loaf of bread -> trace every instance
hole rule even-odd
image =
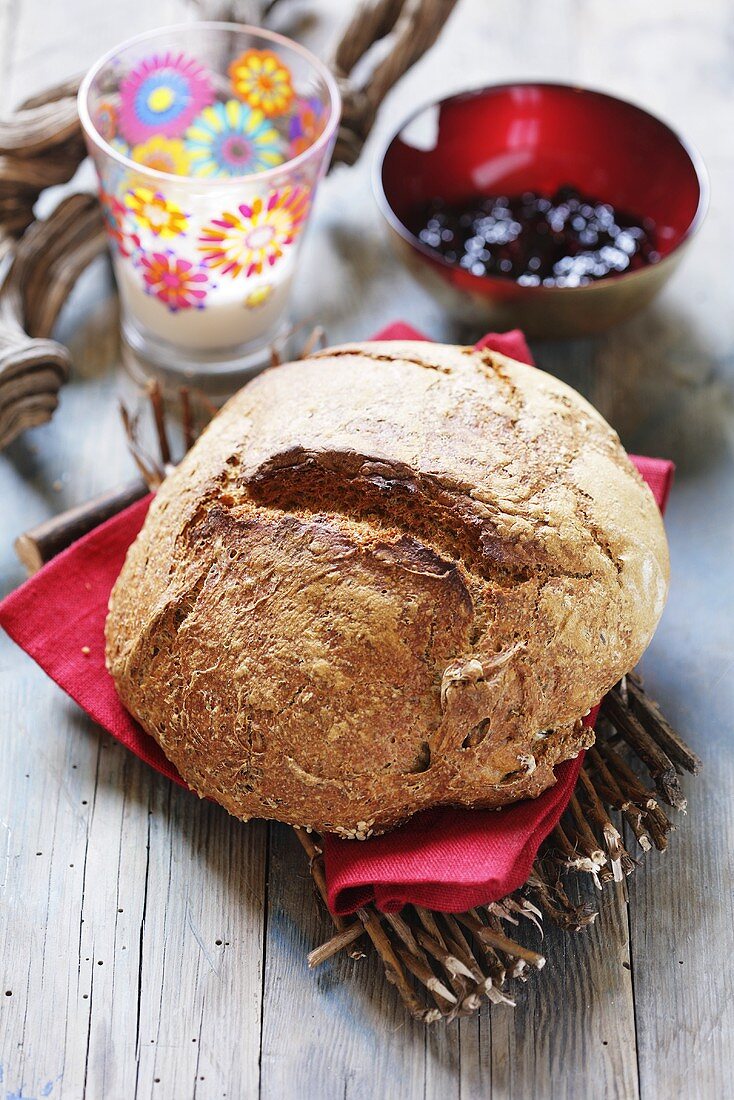
[[[593,736],[580,719],[643,654],[662,612],[668,583],[667,545],[657,505],[609,426],[585,400],[554,377],[491,352],[415,342],[370,343],[339,347],[263,373],[230,400],[158,493],[110,597],[106,659],[122,700],[199,795],[216,799],[238,818],[267,817],[359,838],[389,829],[421,809],[441,805],[495,807],[538,794],[554,782],[553,765],[577,755]]]

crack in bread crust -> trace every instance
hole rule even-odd
[[[467,568],[496,583],[512,586],[534,578],[565,575],[586,578],[590,573],[565,569],[548,554],[542,542],[532,537],[522,542],[509,539],[499,524],[512,522],[513,517],[486,503],[483,516],[470,503],[471,487],[416,473],[410,467],[387,463],[369,455],[342,452],[311,453],[296,449],[273,456],[255,472],[245,487],[250,498],[257,503],[287,511],[333,511],[343,515],[385,523],[417,537],[436,550],[459,558]],[[600,543],[600,549],[609,556],[609,548]],[[594,529],[583,516],[593,535]]]
[[[346,347],[327,349],[316,353],[311,357],[315,359],[326,356],[331,358],[348,357],[367,358],[374,362],[392,363],[396,359],[388,353],[382,353],[361,349],[358,344],[353,347]],[[452,374],[451,367],[428,361],[416,356],[402,355],[400,360],[426,370],[432,370],[445,374]]]
[[[107,627],[107,660],[122,699],[194,787],[242,818],[258,815],[359,836],[388,829],[418,810],[436,805],[495,806],[539,793],[553,782],[553,764],[575,755],[590,737],[578,718],[637,660],[659,618],[667,582],[667,554],[658,511],[611,429],[584,400],[555,379],[492,353],[414,343],[343,347],[265,372],[233,398],[162,487],[113,591]]]

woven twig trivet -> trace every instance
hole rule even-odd
[[[683,771],[697,773],[702,762],[671,727],[636,675],[630,672],[604,699],[596,729],[596,745],[589,750],[567,812],[542,846],[526,886],[501,900],[454,916],[408,905],[398,914],[381,914],[372,904],[358,910],[354,918],[332,917],[336,934],[308,954],[308,967],[316,967],[344,949],[361,958],[368,939],[411,1016],[428,1023],[472,1015],[484,1001],[514,1005],[513,979],[524,979],[545,965],[545,957],[515,941],[513,929],[526,921],[539,927],[545,917],[571,933],[587,928],[598,915],[591,905],[573,903],[567,891],[569,875],[589,875],[599,890],[610,884],[624,891],[626,878],[639,864],[626,847],[609,811],[617,811],[629,824],[641,851],[665,851],[673,825],[661,802],[681,812],[687,807],[678,780]],[[139,416],[122,407],[123,421],[132,455],[142,476],[137,482],[57,517],[21,536],[15,544],[19,556],[31,573],[80,536],[160,484],[173,459],[163,398],[158,383],[151,382],[147,389],[159,454],[153,457],[142,448],[139,437]],[[179,396],[185,451],[193,444],[198,424],[211,413],[205,399],[184,389]],[[306,853],[316,891],[326,906],[326,886],[319,834],[296,828],[296,834]],[[323,335],[319,330],[306,341],[306,354]],[[654,789],[639,775],[646,768]]]
[[[36,221],[33,206],[45,188],[69,182],[86,154],[76,106],[77,77],[26,101],[9,119],[0,120],[0,256],[13,258],[0,290],[0,451],[24,430],[48,420],[58,404],[57,392],[69,373],[68,349],[48,339],[59,311],[80,273],[105,247],[101,209],[95,196],[78,193],[67,198],[46,220]],[[361,0],[329,61],[342,91],[343,107],[332,164],[353,164],[359,156],[383,100],[392,87],[435,41],[457,0]],[[203,17],[265,23],[275,10],[286,9],[289,0],[200,0],[197,7]],[[368,56],[373,46],[389,37],[390,47],[370,68]],[[352,78],[358,64],[360,77]]]

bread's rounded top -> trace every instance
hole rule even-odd
[[[665,605],[668,571],[666,541],[657,505],[609,426],[577,392],[543,372],[492,352],[415,342],[374,342],[340,347],[264,372],[229,401],[159,492],[112,594],[107,629],[109,666],[124,701],[199,793],[212,795],[240,816],[267,816],[359,836],[390,826],[419,809],[440,803],[496,805],[538,793],[553,781],[552,765],[577,753],[587,736],[578,719],[640,658]]]

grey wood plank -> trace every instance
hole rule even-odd
[[[427,1039],[424,1026],[410,1020],[373,956],[356,961],[345,956],[336,958],[309,974],[306,968],[306,953],[331,935],[331,922],[315,900],[304,852],[291,830],[275,824],[270,826],[270,852],[261,1075],[261,1097],[265,1100],[299,1096],[336,1100],[380,1096],[387,1099],[424,1096]]]
[[[0,1012],[0,1063],[4,1087],[10,1092],[32,1096],[49,1084],[58,1094],[71,1067],[67,1065],[67,1042],[79,1050],[78,1063],[83,1066],[88,1005],[83,996],[81,969],[87,965],[80,956],[84,863],[88,837],[87,818],[94,791],[99,744],[96,734],[82,723],[61,723],[55,689],[27,668],[11,671],[7,642],[3,642],[0,678],[0,724],[5,731],[15,729],[18,736],[0,738],[0,806],[2,861],[0,922],[2,1005]]]
[[[588,77],[611,52],[618,60],[608,79],[617,92],[642,99],[680,127],[700,147],[713,178],[710,214],[681,271],[651,310],[583,350],[587,365],[574,364],[574,380],[619,430],[629,449],[675,458],[678,476],[666,523],[673,555],[670,603],[644,664],[651,686],[674,722],[705,760],[704,774],[686,783],[691,805],[665,856],[651,854],[631,885],[630,924],[641,1096],[714,1097],[729,1093],[734,1018],[731,974],[726,966],[699,964],[716,944],[732,944],[731,884],[734,876],[730,789],[734,767],[734,750],[729,732],[732,704],[731,549],[734,544],[734,316],[728,266],[734,240],[727,199],[734,181],[731,143],[722,139],[721,119],[732,88],[732,48],[728,33],[732,11],[727,4],[711,3],[698,10],[678,1],[664,14],[654,5],[637,20],[626,2],[606,9],[601,35],[587,35],[584,63]],[[562,353],[549,350],[544,355],[551,368],[563,374]]]
[[[227,1095],[247,1100],[258,1095],[265,867],[264,823],[244,825],[213,804],[201,803],[191,794],[161,783],[150,812],[149,854],[141,929],[142,951],[138,988],[139,1018],[137,1056],[139,1072],[135,1096],[211,1097]]]
[[[685,783],[691,806],[665,858],[651,862],[633,884],[631,913],[642,1096],[655,1097],[662,1088],[683,1097],[725,1096],[731,1088],[731,1052],[734,1045],[734,992],[731,969],[714,961],[721,947],[726,955],[733,936],[734,824],[730,794],[734,777],[734,749],[731,736],[734,656],[731,625],[731,551],[734,544],[734,450],[732,404],[734,341],[720,326],[711,337],[729,340],[727,358],[713,360],[713,369],[698,373],[696,366],[707,358],[704,349],[684,340],[681,351],[691,350],[690,365],[682,372],[689,398],[673,400],[649,420],[651,435],[672,441],[679,466],[678,484],[672,499],[668,524],[672,544],[674,585],[666,615],[644,665],[652,694],[664,701],[667,713],[704,760],[703,774]],[[725,217],[718,222],[724,249],[734,245]]]
[[[632,890],[632,943],[642,1096],[652,1098],[661,1095],[661,1086],[684,1100],[699,1100],[728,1095],[731,1087],[731,1053],[734,1040],[734,981],[726,962],[734,933],[732,902],[734,827],[731,799],[724,793],[734,781],[731,751],[719,752],[722,725],[716,720],[691,718],[683,690],[673,706],[680,728],[700,733],[698,741],[710,769],[718,771],[714,779],[709,773],[686,785],[692,800],[690,820],[682,824],[669,857],[655,861],[635,880]],[[729,723],[732,700],[721,695],[710,711],[719,712],[722,723]]]
[[[568,934],[550,926],[546,929],[543,948],[549,963],[540,975],[534,975],[517,993],[518,1006],[514,1011],[492,1012],[490,1022],[492,1053],[492,1097],[534,1097],[538,1100],[585,1097],[626,1100],[639,1095],[627,907],[616,888],[610,886],[600,895],[589,883],[577,885],[578,892],[600,908],[595,924],[580,934]]]
[[[249,829],[157,776],[100,733],[3,637],[0,641],[0,727],[3,731],[0,786],[2,870],[0,920],[3,996],[0,1005],[0,1077],[4,1094],[88,1097],[256,1095],[259,1053],[265,835],[257,823]],[[63,393],[61,410],[51,423],[24,436],[0,460],[0,493],[4,504],[0,574],[6,591],[23,577],[12,553],[11,538],[30,524],[129,476],[132,469],[119,424],[116,399],[121,387],[116,311],[108,268],[99,262],[81,281],[63,315],[58,335],[70,343],[74,359],[73,380]],[[118,38],[172,16],[180,4],[154,9],[141,3],[108,13],[96,8],[81,32],[69,19],[68,7],[27,2],[14,12],[12,93],[18,97],[78,69]],[[75,9],[82,20],[92,9],[80,3]]]

